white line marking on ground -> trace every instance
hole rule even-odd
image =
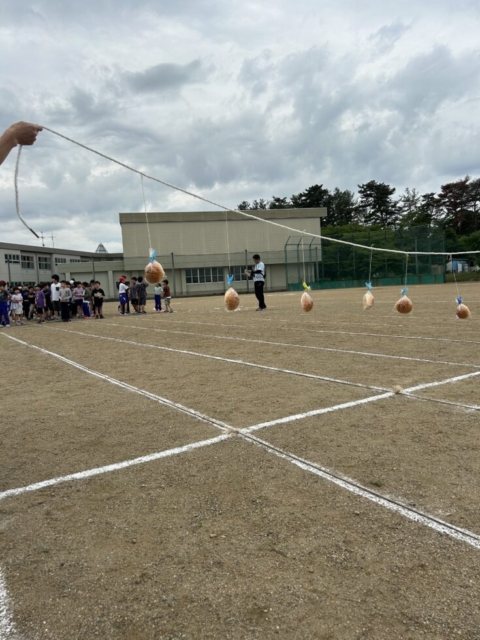
[[[182,446],[150,454],[133,459],[124,461],[71,474],[39,482],[22,487],[8,490],[0,492],[0,500],[49,487],[70,481],[79,480],[131,467],[137,465],[143,464],[164,458],[192,451],[199,448],[212,445],[230,438],[233,434],[229,433],[208,439],[192,443]]]
[[[195,410],[174,402],[156,394],[154,394],[93,370],[74,361],[68,359],[58,354],[29,343],[23,341],[10,335],[2,334],[7,338],[25,346],[35,349],[45,354],[53,357],[84,372],[127,390],[149,398],[159,403],[180,411],[190,416],[217,427],[224,430],[230,429],[229,425],[205,415]]]
[[[9,597],[3,572],[0,569],[0,640],[7,640],[12,637],[12,635],[15,631],[15,627],[12,621],[9,608]]]
[[[445,338],[439,338],[416,336],[401,335],[395,334],[383,334],[362,332],[331,330],[309,329],[299,325],[296,330],[300,329],[309,333],[361,336],[379,338],[414,340],[467,344],[480,344],[480,340],[465,340]],[[231,324],[215,323],[168,320],[169,324],[196,325],[230,328],[239,328],[251,331],[251,326],[246,324]],[[290,320],[290,330],[292,328]],[[284,331],[283,326],[280,331]]]
[[[334,474],[327,469],[273,446],[268,442],[255,438],[258,445],[304,470],[314,474],[358,496],[366,499],[378,505],[432,529],[439,533],[444,534],[463,542],[475,548],[480,550],[480,536],[467,530],[462,529],[436,518],[407,507],[394,500],[376,493],[363,486],[347,477],[340,477]]]
[[[301,413],[270,421],[257,424],[240,430],[243,433],[248,433],[269,427],[292,422],[315,416],[374,402],[388,398],[397,395],[393,392],[382,394],[333,406]],[[467,374],[435,382],[422,384],[402,390],[401,395],[406,395],[408,398],[410,392],[416,391],[457,382],[480,375],[480,371]]]
[[[306,461],[293,454],[284,451],[248,433],[249,428],[245,429],[238,429],[212,419],[207,418],[207,421],[223,430],[228,429],[229,433],[213,438],[173,449],[144,456],[135,459],[80,472],[15,489],[11,489],[0,493],[0,500],[4,498],[14,496],[71,480],[82,479],[96,475],[188,451],[224,440],[235,434],[287,460],[305,470],[313,472],[325,479],[355,494],[368,499],[406,517],[472,546],[480,549],[480,536],[412,509],[390,498],[373,492],[346,477],[340,477],[314,463]],[[35,349],[41,352],[58,358],[62,361],[88,373],[96,374],[85,367],[56,354],[14,338],[6,336],[16,342]],[[469,374],[414,387],[416,389],[458,381],[480,374],[479,372]],[[390,393],[337,406],[338,409],[363,404],[367,401],[379,400],[394,394]],[[273,423],[263,423],[263,425],[253,425],[259,428],[265,428]],[[151,393],[145,392],[146,397],[154,397]],[[114,381],[101,374],[99,375],[109,381]],[[283,423],[286,419],[281,420],[275,423]]]
[[[268,341],[228,336],[223,336],[165,329],[158,329],[150,327],[144,327],[129,324],[128,327],[136,330],[142,330],[173,334],[188,335],[208,339],[215,339],[231,341],[237,341],[250,343],[265,344],[276,346],[289,347],[299,349],[305,349],[347,354],[373,357],[436,364],[442,364],[452,366],[475,368],[480,369],[480,365],[435,360],[403,356],[376,353],[325,347]],[[105,323],[105,325],[116,326],[124,326],[114,323]]]
[[[262,365],[242,360],[233,359],[180,349],[171,348],[167,347],[117,338],[78,331],[63,329],[55,329],[58,331],[102,339],[103,340],[110,341],[148,348],[152,348],[165,351],[210,359],[218,361],[276,372],[330,382],[379,391],[386,391],[386,388],[369,385],[312,374],[291,370]],[[119,326],[110,324],[109,326]]]

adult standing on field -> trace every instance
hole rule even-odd
[[[266,309],[266,306],[264,298],[265,272],[265,266],[261,259],[259,254],[254,254],[253,257],[254,265],[253,269],[246,270],[248,274],[254,281],[254,285],[255,295],[258,301],[259,305],[256,311],[262,311]]]

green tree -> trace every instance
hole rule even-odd
[[[323,223],[325,226],[341,226],[353,224],[358,221],[358,209],[357,202],[353,193],[348,190],[341,191],[337,186],[329,195],[326,201],[327,211],[327,216]]]
[[[295,208],[307,208],[328,207],[329,192],[328,189],[324,188],[323,185],[313,185],[305,190],[305,191],[295,195],[292,195],[291,200],[292,206]]]
[[[471,220],[470,225],[471,229],[474,233],[480,230],[480,178],[471,181],[469,185],[470,203],[470,216]]]
[[[437,208],[437,202],[435,193],[427,193],[420,196],[415,188],[411,190],[407,188],[400,198],[399,205],[402,215],[399,225],[400,229],[409,229],[420,226],[432,226]]]
[[[255,199],[252,203],[250,207],[251,210],[264,210],[268,208],[268,201],[267,201],[262,198],[258,199],[260,200]]]
[[[437,198],[439,218],[445,228],[450,227],[454,230],[457,235],[463,235],[467,234],[472,230],[470,224],[471,218],[470,211],[470,207],[472,203],[472,194],[469,183],[471,178],[467,175],[465,178],[449,183],[443,184]]]
[[[283,209],[292,208],[292,204],[286,197],[280,198],[281,197],[272,196],[272,198],[269,203],[268,208],[271,209]]]
[[[379,224],[382,228],[391,227],[395,227],[399,218],[399,214],[398,203],[392,199],[396,189],[384,183],[379,183],[373,180],[358,186],[360,199],[359,202],[359,208],[362,213],[364,223],[368,225],[373,224]]]

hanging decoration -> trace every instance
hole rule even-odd
[[[463,297],[459,296],[456,298],[457,306],[456,313],[456,317],[459,319],[465,319],[469,318],[471,314],[469,308],[462,302],[462,298]]]
[[[309,312],[313,309],[313,305],[314,303],[312,298],[308,292],[311,291],[311,287],[306,284],[306,282],[303,282],[302,285],[304,289],[304,292],[301,297],[301,305],[304,311],[308,313]]]

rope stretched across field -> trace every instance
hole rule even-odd
[[[241,210],[237,210],[215,202],[197,194],[145,173],[109,156],[68,137],[43,125],[43,129],[80,147],[143,177],[156,182],[219,208],[227,212],[231,212],[261,222],[279,227],[294,233],[322,239],[331,242],[366,250],[403,255],[432,255],[443,256],[480,254],[480,251],[446,252],[430,252],[408,251],[399,250],[368,246],[317,234],[303,230],[299,230],[272,220],[267,220]],[[16,189],[18,189],[17,185],[18,171],[16,171],[15,178]],[[26,224],[22,219],[19,212],[17,199],[17,213],[24,224]],[[34,234],[33,230],[28,227]]]

